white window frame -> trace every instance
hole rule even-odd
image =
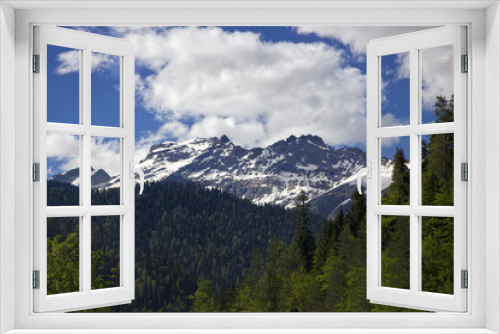
[[[435,1],[431,2],[399,1],[396,9],[390,9],[394,2],[350,2],[339,1],[325,2],[307,1],[285,2],[275,1],[234,4],[217,2],[148,2],[122,2],[122,6],[129,6],[136,9],[101,10],[105,7],[121,6],[112,2],[81,1],[74,4],[44,1],[30,2],[7,1],[0,4],[0,67],[2,71],[0,91],[0,183],[0,243],[0,290],[1,298],[0,309],[1,331],[16,329],[13,333],[36,333],[46,329],[62,329],[65,334],[81,329],[88,329],[87,333],[121,332],[126,328],[128,333],[143,332],[145,328],[156,329],[160,332],[203,332],[261,332],[284,332],[317,333],[338,332],[348,328],[351,333],[391,332],[395,333],[416,332],[411,328],[419,328],[421,333],[491,333],[500,331],[500,263],[499,258],[500,230],[498,226],[500,215],[500,177],[498,169],[500,161],[499,110],[500,72],[500,14],[497,1]],[[469,26],[469,41],[470,69],[468,99],[468,122],[470,162],[469,204],[468,217],[470,221],[468,251],[469,285],[468,293],[469,307],[467,313],[401,314],[219,314],[210,315],[190,314],[34,314],[31,285],[32,205],[30,198],[33,186],[30,180],[32,117],[30,59],[32,40],[31,29],[36,24],[81,25],[376,25],[417,25],[462,24]],[[15,199],[10,201],[11,191],[5,185],[15,186]],[[9,126],[15,129],[15,145],[10,144],[13,133]],[[9,5],[19,8],[16,13]],[[15,87],[9,86],[15,78]],[[146,6],[163,8],[147,9]],[[8,207],[14,203],[14,211]]]
[[[34,54],[39,55],[39,73],[33,74],[34,92],[34,162],[39,164],[39,181],[33,184],[34,218],[34,270],[39,270],[39,289],[34,289],[34,312],[70,311],[130,303],[135,294],[135,223],[135,200],[134,179],[130,178],[134,164],[135,140],[135,86],[134,81],[135,73],[134,46],[130,41],[116,38],[56,27],[36,26],[34,30]],[[47,122],[47,45],[55,45],[79,50],[80,55],[79,86],[80,97],[79,124],[68,124]],[[79,291],[49,295],[47,293],[47,217],[73,217],[79,219]],[[47,206],[47,153],[46,140],[48,134],[78,135],[79,147],[80,190],[78,206]],[[91,62],[92,52],[118,56],[120,63],[120,88],[119,127],[94,126],[91,120]],[[99,216],[119,216],[119,259],[120,263],[119,286],[110,288],[92,290],[91,285],[91,231],[92,217]],[[117,139],[120,143],[120,205],[91,205],[91,145],[92,135]]]
[[[456,25],[436,28],[373,40],[367,46],[367,163],[371,168],[371,176],[367,181],[367,297],[373,303],[414,308],[428,310],[464,312],[467,308],[467,290],[461,287],[461,270],[467,270],[467,182],[461,181],[461,163],[467,163],[466,93],[467,89],[467,73],[462,73],[461,55],[467,55],[466,27]],[[454,289],[453,294],[434,293],[422,291],[422,217],[454,217],[453,243],[454,247],[453,257]],[[453,56],[452,60],[454,103],[454,122],[429,124],[422,124],[422,61],[421,50],[448,45],[452,47]],[[421,199],[422,179],[421,135],[454,133],[454,206],[424,206]],[[381,216],[406,216],[409,220],[410,277],[408,290],[382,286],[382,254],[381,250],[382,230]],[[409,89],[410,101],[409,112],[410,124],[401,126],[382,127],[382,66],[381,57],[389,55],[399,54],[407,51],[409,58]],[[410,140],[410,189],[410,205],[382,205],[382,187],[380,175],[380,169],[382,138],[408,136]]]

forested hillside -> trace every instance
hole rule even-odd
[[[184,312],[341,312],[406,311],[401,309],[371,304],[366,298],[366,199],[356,192],[352,194],[352,204],[346,212],[340,210],[334,219],[326,220],[310,212],[306,193],[299,194],[296,210],[288,210],[275,206],[258,206],[216,189],[208,189],[190,184],[164,183],[147,183],[143,195],[136,198],[136,298],[131,304],[102,309],[96,311]],[[453,218],[422,217],[422,289],[429,292],[453,293]],[[427,205],[453,205],[453,134],[422,136],[422,204]],[[78,254],[77,247],[78,234],[77,223],[59,219],[51,224],[48,236],[49,290],[54,294],[76,290]],[[382,286],[409,289],[409,217],[383,216],[382,221]],[[110,216],[93,223],[93,288],[117,285],[117,254],[116,223]],[[391,185],[382,198],[382,204],[407,205],[410,200],[410,171],[402,149],[398,148],[394,157]],[[74,201],[79,189],[49,182],[49,201]],[[453,122],[453,101],[439,96],[435,111],[438,122]],[[95,190],[93,195],[99,203],[118,195],[117,189]]]
[[[252,251],[258,247],[265,251],[270,240],[276,238],[288,244],[295,234],[294,211],[271,205],[258,206],[247,200],[243,200],[217,189],[208,189],[192,184],[181,184],[169,182],[146,183],[143,195],[136,195],[136,299],[129,305],[113,307],[113,311],[162,311],[176,312],[189,311],[193,301],[188,297],[195,292],[197,281],[203,278],[211,280],[216,288],[237,284],[242,279],[244,269],[249,267]],[[77,224],[70,218],[49,219],[49,267],[50,276],[49,286],[55,286],[53,293],[74,291],[78,284],[78,272],[62,274],[65,270],[61,263],[78,263],[78,251],[67,252],[77,246]],[[92,221],[93,247],[93,265],[100,274],[92,275],[103,283],[97,287],[115,286],[111,282],[119,281],[108,263],[117,263],[118,242],[114,217],[93,217]],[[73,203],[78,197],[78,188],[48,180],[50,205],[60,205],[68,202]],[[118,189],[93,190],[92,201],[98,203],[113,202],[119,194]],[[311,221],[314,230],[319,234],[325,218],[313,214]],[[66,287],[64,281],[76,282]],[[63,244],[61,236],[67,236]],[[73,226],[73,231],[68,231],[69,226]],[[77,265],[69,265],[77,270]]]
[[[271,240],[265,257],[257,248],[253,255],[251,265],[242,281],[236,288],[215,290],[212,282],[205,280],[199,281],[193,311],[204,312],[223,312],[232,311],[255,312],[393,312],[415,311],[373,304],[366,299],[366,199],[355,191],[352,196],[353,203],[347,212],[340,211],[333,220],[328,220],[316,240],[311,240],[310,226],[307,218],[308,212],[307,204],[300,197],[296,218],[297,222],[296,235],[290,245],[277,239]],[[422,289],[426,291],[453,294],[453,218],[422,217]],[[422,205],[453,205],[453,134],[429,135],[422,142]],[[409,217],[382,216],[382,286],[409,289],[409,270],[410,252]],[[409,205],[410,171],[402,149],[398,148],[395,155],[391,186],[382,199],[382,205]],[[438,97],[435,110],[437,122],[453,122],[453,98],[449,101],[442,97]]]

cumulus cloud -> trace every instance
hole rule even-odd
[[[382,117],[382,126],[385,127],[391,127],[396,126],[407,125],[410,123],[408,122],[402,122],[402,120],[398,118],[393,114],[389,112],[390,113],[383,114]]]
[[[365,140],[365,77],[359,69],[350,66],[343,61],[343,51],[322,43],[293,43],[289,42],[271,43],[262,41],[258,34],[250,32],[227,32],[217,27],[205,28],[188,27],[159,30],[155,28],[118,28],[116,33],[134,42],[138,64],[152,70],[153,74],[144,77],[137,86],[143,104],[167,124],[178,124],[174,126],[165,126],[149,139],[159,135],[182,140],[196,136],[220,136],[225,134],[238,144],[246,146],[264,146],[291,135],[316,134],[332,145],[351,144],[362,144]]]
[[[53,159],[57,162],[56,166],[52,166],[51,173],[55,174],[59,173],[63,173],[71,169],[80,168],[80,147],[79,136],[52,133],[47,135],[47,158]],[[104,169],[112,176],[120,174],[120,140],[100,137],[92,137],[91,146],[91,160],[93,169]]]
[[[321,37],[334,39],[348,46],[352,52],[358,55],[364,56],[366,52],[366,46],[369,41],[375,39],[418,31],[431,28],[431,27],[394,26],[375,27],[362,26],[302,26],[297,28],[297,32],[300,34],[315,34]]]
[[[160,28],[156,27],[111,27],[112,35],[128,39],[135,43],[136,61],[136,99],[163,123],[157,131],[148,132],[136,142],[136,157],[143,158],[152,144],[167,140],[182,140],[191,138],[227,135],[236,143],[248,147],[267,145],[291,135],[316,134],[332,145],[353,145],[365,143],[366,123],[365,76],[360,70],[346,62],[345,50],[322,43],[300,43],[284,42],[274,43],[263,41],[256,32],[229,32],[217,27],[201,28],[197,27]],[[346,45],[353,54],[363,60],[368,40],[426,29],[430,27],[298,27],[297,32],[301,34],[313,33],[323,37],[333,38]],[[423,95],[425,105],[430,105],[437,94],[451,95],[444,88],[450,80],[445,70],[446,57],[442,56],[423,71]],[[396,81],[409,76],[409,58],[401,56],[398,60]],[[75,55],[65,55],[61,60],[61,75],[75,70]],[[103,57],[91,65],[93,70],[106,65],[109,60]],[[385,115],[384,121],[397,126],[401,121],[392,115]]]
[[[55,174],[79,167],[79,153],[80,149],[79,142],[79,136],[60,134],[51,134],[53,133],[47,135],[46,147],[47,153],[47,158],[52,159],[58,162],[57,166],[57,170],[52,167],[48,174]]]
[[[58,54],[57,59],[59,63],[55,70],[56,74],[63,75],[80,71],[80,51],[76,50],[63,52]],[[91,58],[91,68],[92,72],[99,72],[109,68],[112,66],[119,66],[119,57],[100,53],[94,53],[93,51]]]
[[[422,50],[422,101],[424,109],[432,111],[435,101],[436,96],[443,95],[450,98],[453,93],[453,70],[452,66],[453,58],[453,51],[451,46],[445,46],[436,48]],[[352,27],[348,26],[328,27],[318,27],[305,26],[296,28],[299,34],[315,34],[321,37],[334,39],[348,46],[352,53],[363,58],[366,52],[366,45],[370,40],[428,29],[434,27],[400,27],[396,26],[388,27]],[[409,53],[397,54],[396,62],[398,65],[396,79],[400,79],[409,78],[410,74],[409,57]]]
[[[453,74],[453,46],[443,46],[438,48],[425,49],[421,51],[422,57],[422,100],[424,109],[433,110],[436,99],[436,96],[442,95],[449,99],[453,93],[453,83],[454,79]]]

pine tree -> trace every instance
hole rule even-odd
[[[296,221],[298,224],[296,230],[296,240],[303,259],[304,259],[304,265],[307,272],[308,272],[312,269],[314,260],[315,243],[314,238],[310,229],[308,225],[309,220],[309,216],[308,212],[309,204],[305,202],[307,202],[307,196],[303,190],[297,197]]]
[[[409,205],[410,187],[410,172],[406,164],[406,160],[404,156],[404,152],[402,148],[397,147],[396,152],[394,158],[394,165],[392,173],[392,182],[389,188],[389,192],[387,196],[383,198],[383,204],[396,205]]]
[[[219,310],[216,304],[214,290],[211,282],[207,280],[203,280],[198,283],[198,290],[191,297],[194,301],[193,312],[218,312]]]
[[[394,216],[382,216],[382,286],[409,289],[409,221],[408,217]],[[382,204],[399,205],[409,205],[409,192],[410,188],[409,183],[410,176],[402,148],[397,148],[394,158],[394,165],[392,175],[392,184],[390,185],[388,194],[382,199]]]
[[[453,218],[422,217],[422,288],[424,291],[453,294],[453,235],[454,225]],[[439,205],[452,206],[454,202],[454,186],[453,182],[454,156],[454,139],[453,134],[442,134],[438,135],[431,135],[428,141],[422,147],[423,158],[422,175],[422,200],[424,205]],[[435,107],[436,123],[452,122],[454,117],[454,100],[452,95],[448,102],[444,96],[437,96]]]
[[[336,228],[343,225],[344,216],[343,212],[343,208],[341,207],[335,216],[334,220],[327,220],[323,226],[321,236],[320,234],[318,245],[316,249],[315,264],[316,270],[320,270],[325,263],[329,255],[334,252],[335,240],[338,234],[336,234]]]
[[[358,192],[354,191],[351,196],[352,204],[349,209],[348,213],[345,216],[344,220],[344,224],[348,225],[351,231],[351,234],[357,237],[363,237],[366,232],[366,197]]]

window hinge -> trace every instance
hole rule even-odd
[[[464,54],[462,55],[461,56],[461,73],[468,73],[468,56]]]
[[[40,55],[36,54],[34,54],[33,57],[33,73],[40,73]]]
[[[461,163],[461,181],[468,181],[468,164],[466,163]]]
[[[33,286],[32,284],[33,289],[40,289],[40,271],[38,270],[34,270],[33,273]]]
[[[468,287],[468,271],[466,270],[461,270],[461,288],[463,289],[467,289]]]
[[[33,177],[33,181],[38,182],[40,181],[40,164],[38,163],[33,163],[33,171],[32,169]]]

